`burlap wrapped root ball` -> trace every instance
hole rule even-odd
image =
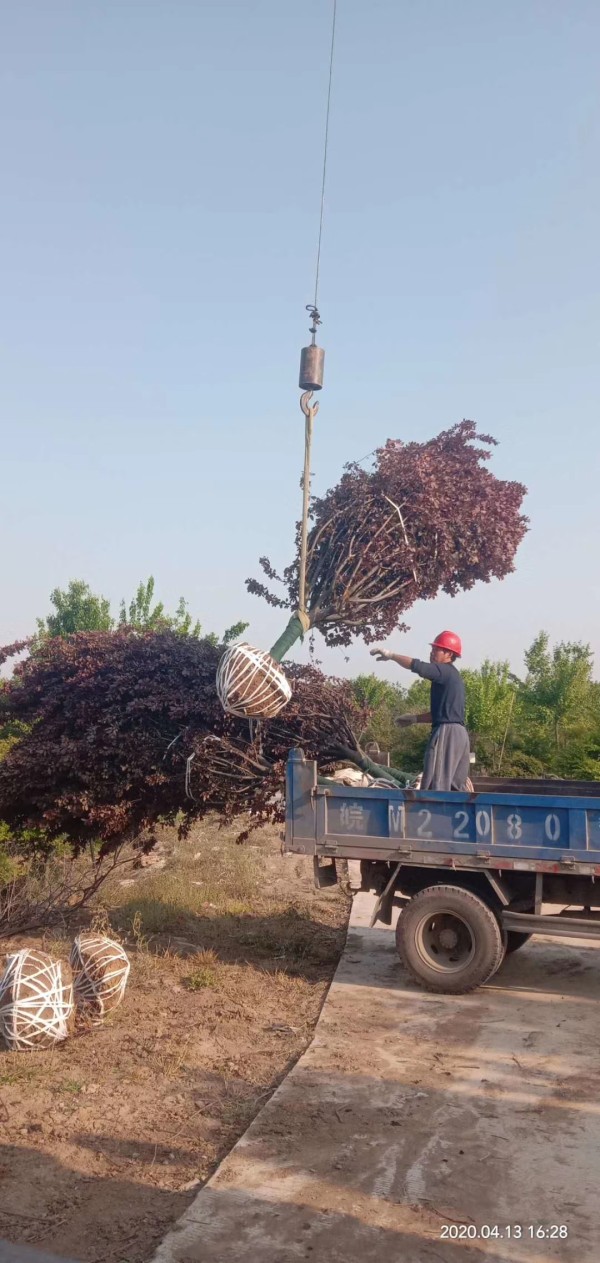
[[[65,1039],[69,1033],[69,1023],[74,1009],[72,981],[69,968],[46,953],[36,949],[25,949],[8,957],[5,970],[0,980],[0,1033],[9,1051],[26,1051],[46,1049]]]
[[[278,714],[292,697],[291,686],[280,664],[267,653],[244,642],[233,646],[224,653],[219,664],[216,680],[217,692],[224,710],[228,713],[247,719],[271,718]]]
[[[120,1004],[124,995],[130,970],[130,962],[125,951],[120,944],[103,935],[91,932],[78,935],[74,942],[70,954],[70,964],[72,969],[75,1003],[78,1011],[90,1021],[99,1022]]]

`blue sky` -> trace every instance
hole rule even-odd
[[[80,576],[117,603],[151,572],[168,605],[183,593],[207,629],[220,630],[239,617],[248,618],[252,641],[267,648],[281,628],[282,616],[246,593],[244,583],[262,553],[285,566],[299,509],[303,438],[297,386],[299,349],[308,338],[304,306],[312,296],[331,6],[328,0],[108,0],[19,0],[0,15],[0,275],[0,428],[3,471],[0,642],[28,634],[54,586]],[[411,611],[412,634],[395,640],[399,651],[425,653],[427,640],[444,625],[462,633],[468,666],[488,656],[508,656],[516,668],[536,631],[591,642],[600,660],[598,555],[600,253],[598,249],[600,105],[598,78],[600,7],[596,0],[405,0],[339,0],[321,289],[326,370],[313,457],[316,492],[336,481],[344,461],[361,457],[390,437],[421,440],[467,416],[499,439],[493,470],[526,483],[531,528],[512,577]],[[320,654],[332,673],[371,669],[366,648]]]

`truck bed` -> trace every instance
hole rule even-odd
[[[285,850],[317,856],[380,860],[408,864],[582,874],[600,877],[600,782],[476,778],[473,793],[451,793],[383,788],[350,788],[334,783],[318,783],[317,765],[298,750],[292,750],[287,764]]]

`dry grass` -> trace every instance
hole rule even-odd
[[[109,882],[102,895],[105,910],[98,909],[95,917],[135,947],[138,953],[186,955],[211,951],[217,960],[232,962],[261,954],[269,967],[290,972],[314,969],[329,963],[337,945],[337,925],[330,925],[331,896],[316,898],[300,886],[290,892],[290,883],[285,878],[272,881],[272,867],[266,872],[265,859],[273,860],[274,831],[264,831],[262,845],[238,846],[233,839],[238,829],[228,831],[205,825],[184,842],[177,842],[163,869],[147,872],[134,888],[128,883]],[[210,980],[197,987],[215,985],[213,964]],[[280,867],[289,861],[279,860]]]
[[[44,861],[37,859],[16,862],[12,865],[13,871],[9,879],[0,881],[0,939],[7,939],[19,934],[42,930],[47,927],[65,925],[82,909],[90,906],[106,880],[130,866],[133,859],[131,849],[123,845],[104,859],[96,861],[88,852],[74,860],[69,853],[56,853]]]
[[[225,832],[214,829],[209,831],[209,838],[220,835],[220,841],[199,847],[198,833],[177,844],[164,869],[154,872],[150,869],[132,897],[131,887],[112,882],[103,893],[103,902],[110,905],[111,919],[123,920],[133,928],[133,918],[138,914],[138,923],[146,934],[176,933],[192,926],[196,917],[209,909],[218,909],[221,913],[237,916],[253,912],[260,901],[264,899],[263,870],[257,852],[235,844]]]
[[[189,1182],[206,1179],[267,1099],[309,1041],[344,940],[348,901],[339,891],[315,892],[310,863],[295,857],[281,858],[278,831],[266,829],[254,835],[249,846],[236,846],[233,834],[203,823],[185,843],[170,830],[162,840],[163,869],[145,868],[123,880],[117,873],[103,889],[86,923],[123,939],[133,964],[125,1002],[98,1028],[83,1031],[52,1052],[0,1055],[0,1086],[7,1113],[6,1134],[11,1173],[3,1192],[3,1206],[16,1214],[0,1220],[0,1236],[43,1246],[57,1255],[97,1263],[100,1239],[102,1263],[140,1263],[152,1255],[156,1243],[193,1196]],[[37,944],[66,959],[74,928],[17,938],[6,950]],[[31,1222],[17,1215],[28,1196],[36,1208]],[[124,1256],[123,1239],[131,1240]]]

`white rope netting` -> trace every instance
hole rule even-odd
[[[291,686],[281,666],[267,653],[257,649],[246,643],[241,643],[230,648],[222,655],[217,672],[216,685],[219,698],[225,712],[244,718],[272,718],[288,703],[292,695]]]
[[[90,932],[79,935],[74,941],[70,955],[70,964],[73,971],[73,981],[76,1006],[94,1021],[101,1021],[107,1013],[115,1009],[122,1002],[130,971],[130,961],[121,945],[103,935]]]
[[[73,1011],[73,989],[70,979],[63,978],[63,966],[45,953],[34,949],[25,949],[8,957],[4,973],[0,979],[0,1034],[11,1052],[47,1048],[67,1038],[69,1020]]]

